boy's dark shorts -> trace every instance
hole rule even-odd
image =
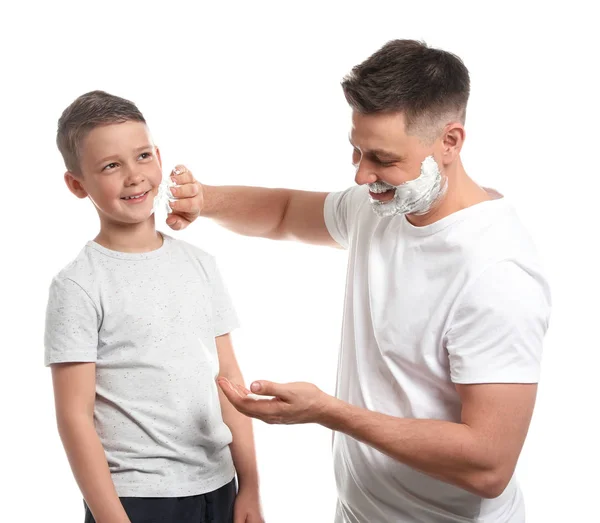
[[[170,498],[124,497],[120,498],[126,512],[132,523],[233,523],[233,507],[237,491],[235,477],[231,482],[215,491],[194,496]],[[85,511],[85,523],[95,523],[94,518],[84,501]]]

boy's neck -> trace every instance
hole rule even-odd
[[[108,249],[121,252],[135,253],[148,252],[155,250],[161,247],[163,243],[163,237],[155,228],[154,214],[149,219],[141,223],[135,224],[104,223],[101,219],[101,229],[94,241],[99,244]]]

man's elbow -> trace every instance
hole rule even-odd
[[[512,471],[494,469],[478,474],[472,481],[472,491],[479,496],[486,499],[491,499],[499,497],[504,492],[511,480],[512,476]]]

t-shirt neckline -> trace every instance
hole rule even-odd
[[[401,216],[403,230],[408,234],[414,236],[427,236],[432,235],[458,222],[477,214],[488,211],[492,209],[505,207],[507,204],[505,197],[494,189],[485,188],[491,195],[492,199],[484,201],[457,211],[431,224],[423,226],[416,226],[410,223],[405,215]]]
[[[107,256],[118,259],[136,261],[152,259],[162,256],[168,249],[171,237],[161,232],[159,232],[163,239],[162,245],[158,248],[154,250],[146,252],[135,252],[137,253],[117,251],[105,247],[93,240],[87,242],[86,246],[95,250]]]

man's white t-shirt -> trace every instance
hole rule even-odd
[[[354,405],[396,417],[460,421],[461,403],[454,384],[495,383],[535,383],[539,381],[542,344],[550,316],[550,294],[531,241],[510,204],[496,192],[490,192],[493,199],[459,211],[428,226],[415,227],[402,215],[380,218],[371,209],[366,186],[330,194],[325,202],[325,220],[331,236],[349,251],[349,259],[336,396]],[[525,519],[522,495],[514,477],[501,496],[489,500],[423,474],[340,432],[334,433],[334,469],[339,494],[336,523],[436,523],[457,522],[521,523]]]

